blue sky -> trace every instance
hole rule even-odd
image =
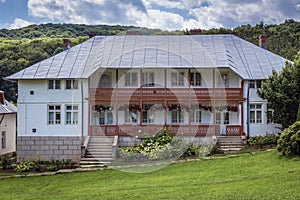
[[[267,24],[275,24],[284,22],[287,19],[293,19],[300,22],[300,0],[69,0],[0,0],[0,28],[14,29],[23,27],[31,24],[52,23],[73,23],[88,24],[131,25],[152,28],[158,28],[164,30],[177,30],[197,28],[207,29],[220,27],[231,28],[246,24],[254,25],[262,21]]]

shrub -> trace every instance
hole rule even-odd
[[[283,130],[280,137],[278,141],[277,150],[283,154],[283,155],[290,156],[300,156],[300,121],[298,121],[294,123],[294,124],[287,128]]]
[[[12,169],[13,167],[14,162],[15,164],[15,158],[12,158],[8,156],[3,156],[1,157],[0,158],[0,167],[3,169]]]
[[[58,160],[54,161],[55,160],[50,161],[46,161],[39,160],[35,161],[25,161],[20,163],[16,166],[15,171],[19,173],[26,172],[39,172],[52,171],[56,171],[60,169],[71,169],[76,167],[76,163],[71,160],[61,160],[63,161]]]
[[[278,138],[279,140],[279,135],[275,133],[271,133],[273,134],[267,134],[263,136],[254,136],[249,138],[248,141],[248,145],[251,146],[257,146],[258,148],[262,148],[266,145],[276,146],[277,142]]]

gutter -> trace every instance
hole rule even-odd
[[[84,109],[84,102],[83,87],[83,83],[81,79],[80,83],[81,81],[81,142],[82,146],[84,144],[84,140],[83,137],[84,139],[83,128],[84,130],[83,125],[83,119],[84,115],[83,117]]]
[[[247,139],[249,139],[250,135],[250,122],[249,124],[250,118],[250,106],[249,97],[250,85],[248,80],[247,95],[247,123],[246,121],[247,125]]]

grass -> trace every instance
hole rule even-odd
[[[273,151],[269,152],[258,152],[254,154],[246,154],[236,157],[197,161],[169,165],[159,170],[147,173],[128,173],[118,170],[107,170],[91,172],[84,172],[37,177],[13,178],[9,178],[0,180],[0,199],[73,199],[183,199],[292,199],[300,199],[300,159],[296,158],[290,159],[279,156],[277,152]]]

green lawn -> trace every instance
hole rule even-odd
[[[255,154],[239,155],[238,157],[188,162],[177,164],[173,164],[159,170],[147,173],[128,173],[117,170],[107,170],[92,172],[84,172],[37,177],[11,178],[0,180],[0,200],[9,199],[83,199],[273,199],[300,199],[300,158],[289,159],[279,156],[277,152],[273,151],[270,152],[258,152]]]

